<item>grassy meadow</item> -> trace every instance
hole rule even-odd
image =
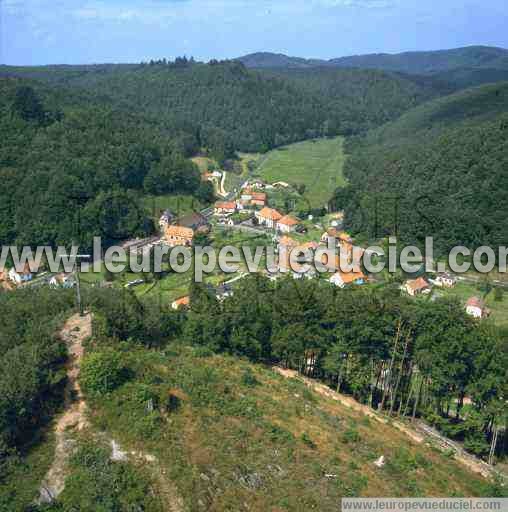
[[[342,173],[345,159],[343,145],[344,139],[339,137],[331,139],[321,139],[302,142],[283,147],[272,151],[260,158],[256,174],[269,183],[284,181],[294,185],[305,185],[306,189],[303,195],[313,208],[325,205],[331,197],[336,188],[346,183]]]

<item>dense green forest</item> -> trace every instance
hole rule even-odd
[[[293,84],[298,88],[323,99],[333,117],[328,122],[328,131],[346,135],[358,134],[382,125],[418,105],[439,96],[451,93],[452,89],[448,84],[423,77],[387,73],[374,70],[316,68],[311,71],[307,70],[291,69],[267,70],[262,72],[264,76],[281,78]]]
[[[0,71],[0,176],[2,182],[1,200],[0,241],[22,245],[45,245],[68,244],[73,240],[88,248],[93,235],[102,236],[105,242],[152,233],[153,225],[138,201],[143,195],[192,194],[205,203],[213,199],[211,187],[200,183],[198,169],[187,159],[201,151],[222,163],[239,151],[264,151],[295,141],[339,134],[359,134],[395,118],[412,107],[449,91],[433,82],[371,71],[349,70],[323,70],[311,73],[272,72],[263,74],[248,70],[241,63],[213,61],[207,65],[184,59],[173,62],[161,61],[138,65],[56,66],[37,68],[12,68],[3,66]]]
[[[435,99],[406,112],[397,119],[371,131],[364,137],[368,145],[381,144],[400,146],[406,139],[410,142],[417,140],[428,140],[437,136],[447,129],[459,127],[463,122],[473,126],[482,122],[494,119],[503,113],[508,111],[508,82],[502,82],[472,88],[439,98]]]
[[[139,65],[22,68],[0,67],[0,74],[33,78],[52,84],[83,89],[101,101],[106,100],[118,108],[153,115],[157,120],[197,135],[201,146],[210,148],[220,158],[234,150],[249,151],[263,151],[288,143],[324,135],[337,135],[359,133],[397,117],[404,111],[444,92],[442,84],[372,71],[337,71],[321,70],[295,75],[284,73],[264,73],[248,70],[240,63],[227,61],[202,64],[189,62],[179,65],[161,62]]]
[[[422,243],[426,236],[433,236],[436,249],[442,253],[457,245],[476,247],[483,245],[495,247],[505,244],[508,237],[506,222],[508,198],[508,119],[506,115],[508,85],[501,84],[485,86],[435,100],[404,115],[398,120],[370,133],[365,137],[350,142],[345,172],[350,186],[336,191],[334,207],[346,209],[346,226],[367,239],[376,239],[390,234],[397,235],[405,242]]]
[[[39,288],[36,293],[32,290],[19,291],[15,293],[0,293],[0,355],[0,488],[2,492],[0,499],[0,508],[8,510],[9,498],[9,490],[2,487],[4,480],[11,472],[20,470],[23,463],[23,456],[33,442],[38,442],[38,429],[46,423],[61,405],[63,388],[66,376],[62,366],[67,356],[65,347],[57,335],[57,330],[65,315],[70,313],[73,303],[73,296],[71,292],[57,292]]]
[[[2,184],[0,195],[0,239],[4,243],[16,243],[20,245],[45,245],[68,244],[73,240],[89,248],[92,235],[101,236],[107,241],[151,233],[153,229],[151,221],[138,202],[140,194],[187,193],[209,201],[212,197],[210,188],[201,184],[199,170],[187,157],[195,151],[196,143],[185,133],[169,129],[143,117],[116,111],[107,106],[92,102],[86,97],[65,96],[62,101],[46,88],[39,90],[37,84],[17,79],[1,79],[0,84],[0,177]]]

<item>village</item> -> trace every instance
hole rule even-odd
[[[260,269],[272,282],[290,274],[294,279],[326,279],[331,284],[340,288],[381,283],[378,275],[368,275],[363,268],[360,261],[364,251],[362,247],[357,246],[351,236],[342,229],[343,216],[342,212],[328,214],[318,219],[309,214],[306,219],[299,218],[291,212],[285,213],[272,206],[271,197],[277,197],[279,205],[281,195],[290,197],[297,193],[290,184],[283,182],[269,184],[258,178],[245,181],[237,191],[226,193],[220,185],[223,181],[220,172],[202,174],[203,180],[209,180],[217,184],[217,195],[222,196],[212,207],[178,216],[169,209],[163,211],[158,220],[159,233],[149,238],[129,240],[121,244],[131,255],[142,254],[151,251],[157,244],[172,248],[180,246],[192,247],[199,237],[211,238],[223,236],[227,232],[240,233],[253,238],[259,238],[274,247],[279,259],[274,268]],[[27,264],[21,272],[11,268],[0,273],[0,287],[7,291],[26,286],[46,286],[63,289],[74,288],[77,280],[76,272],[52,274],[46,271],[34,276]],[[442,295],[441,291],[453,290],[461,278],[446,272],[431,277],[423,276],[406,280],[400,287],[401,291],[412,298],[429,296],[431,301]],[[306,251],[329,247],[330,242],[340,250],[340,256],[349,264],[354,263],[354,270],[347,272],[340,270],[339,255],[334,263],[323,259],[323,264],[331,270],[321,275],[311,265],[309,270],[303,271],[303,266],[313,262],[300,255]],[[233,295],[235,282],[246,276],[248,272],[240,272],[234,276],[216,276],[208,285],[220,300]],[[482,296],[472,294],[464,300],[464,308],[468,315],[477,319],[490,317],[491,312]],[[187,292],[169,301],[172,308],[176,310],[188,307],[191,301]],[[146,277],[134,275],[122,285],[126,288],[137,288],[146,284]],[[91,285],[112,286],[112,283],[94,281]],[[293,252],[299,255],[296,262],[289,262]],[[187,287],[182,285],[180,289],[184,292]]]

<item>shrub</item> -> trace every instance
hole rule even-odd
[[[344,432],[342,438],[344,442],[344,443],[348,444],[349,443],[355,443],[359,442],[361,438],[359,433],[356,429],[355,427],[350,427],[349,429]]]
[[[279,444],[288,443],[294,441],[294,437],[292,433],[283,428],[276,425],[268,425],[268,435],[271,440]]]
[[[150,491],[150,482],[143,473],[126,463],[110,462],[110,451],[91,443],[81,446],[71,460],[72,473],[65,481],[65,490],[54,505],[54,510],[69,512],[77,510],[114,511],[142,510],[148,512],[161,511],[160,507]]]
[[[249,387],[253,387],[258,386],[259,382],[256,378],[252,370],[253,369],[247,368],[242,375],[241,379],[241,383],[246,386]]]
[[[315,449],[317,446],[314,442],[306,432],[305,432],[301,435],[301,439],[303,443],[307,446],[312,449]]]
[[[471,431],[466,434],[464,441],[464,447],[469,451],[477,455],[485,455],[489,452],[490,446],[483,432],[475,431]]]
[[[80,381],[84,392],[93,395],[99,395],[109,393],[124,383],[127,379],[127,372],[122,363],[120,354],[111,349],[108,349],[103,351],[91,353],[85,357],[82,363]]]

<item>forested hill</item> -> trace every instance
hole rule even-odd
[[[39,68],[18,68],[2,67],[0,73],[33,78],[50,83],[85,89],[99,100],[107,102],[122,110],[143,112],[156,120],[198,135],[203,147],[213,146],[219,157],[234,150],[253,151],[264,151],[284,144],[324,135],[343,135],[360,133],[397,117],[403,112],[429,99],[447,92],[433,84],[373,71],[314,71],[296,76],[250,71],[238,62],[213,62],[207,65],[188,62],[178,64],[158,62],[151,65],[54,66]]]
[[[68,461],[58,450],[53,466],[66,481],[63,491],[51,505],[34,505],[42,479],[53,461],[53,437],[45,427],[63,407],[65,347],[54,333],[73,312],[73,291],[42,288],[0,293],[0,510],[17,512],[132,511],[159,512],[175,509],[166,502],[182,504],[176,510],[253,512],[310,510],[336,512],[342,497],[379,496],[506,496],[504,483],[483,479],[455,460],[451,451],[417,442],[421,434],[407,420],[417,416],[464,443],[464,447],[481,457],[489,454],[495,426],[505,418],[507,339],[490,324],[469,319],[458,300],[415,301],[400,295],[397,286],[339,289],[322,280],[294,280],[289,276],[275,284],[260,275],[238,281],[234,295],[220,302],[204,285],[192,285],[190,309],[177,312],[146,296],[140,300],[128,290],[97,287],[84,290],[83,300],[93,313],[92,337],[86,342],[84,358],[74,366],[87,407],[80,407],[57,446],[76,447]],[[507,448],[500,427],[496,455],[502,460]],[[74,351],[84,333],[73,321],[72,340]],[[295,378],[297,369],[321,382]],[[459,414],[466,395],[468,399],[467,413]],[[457,403],[458,417],[448,406]],[[390,378],[380,381],[389,366]],[[330,386],[350,396],[334,394]],[[285,370],[273,371],[274,363]]]
[[[304,68],[328,66],[333,67],[372,69],[413,74],[434,74],[462,68],[477,69],[489,69],[508,70],[508,49],[485,46],[472,46],[447,50],[407,52],[395,54],[384,53],[349,56],[327,60],[317,59],[306,59],[267,52],[253,53],[237,59],[248,67],[257,68]]]
[[[290,68],[297,69],[318,67],[330,65],[328,61],[320,59],[308,59],[297,57],[293,57],[278,53],[262,52],[257,52],[240,57],[237,60],[243,63],[247,68],[266,69]]]
[[[385,143],[400,144],[403,140],[435,134],[465,122],[470,124],[491,119],[508,110],[508,81],[497,84],[489,84],[466,90],[428,102],[404,113],[401,117],[370,132],[367,137],[368,143]]]
[[[508,215],[508,83],[500,85],[488,85],[433,101],[402,116],[399,120],[371,133],[367,137],[351,142],[345,172],[350,184],[349,188],[336,192],[337,207],[346,208],[346,222],[349,228],[367,238],[375,239],[390,234],[398,234],[404,241],[421,244],[426,236],[433,236],[438,250],[444,252],[456,245],[478,246],[485,245],[496,247],[506,243],[508,232],[505,219]]]
[[[333,117],[331,127],[342,135],[354,135],[382,125],[392,119],[397,119],[400,115],[418,105],[438,97],[453,93],[453,88],[448,83],[439,81],[432,78],[390,73],[374,70],[349,69],[316,68],[311,70],[307,69],[285,69],[260,71],[264,76],[278,78],[287,81],[300,90],[322,98]]]
[[[340,67],[348,67],[371,68],[389,71],[397,71],[415,74],[431,74],[459,68],[508,69],[508,50],[501,48],[482,46],[467,47],[447,50],[415,52],[407,52],[396,54],[376,54],[355,56],[332,59],[329,64]]]
[[[106,241],[150,233],[153,228],[137,199],[140,194],[185,193],[210,198],[210,189],[202,185],[197,167],[186,158],[189,144],[186,134],[154,122],[141,116],[115,111],[89,98],[42,87],[25,79],[0,79],[0,194],[0,239],[4,245],[15,242],[21,245],[47,245],[68,244],[73,240],[87,247],[93,236],[102,236]]]
[[[242,64],[230,61],[201,64],[181,59],[174,62],[164,61],[141,65],[55,66],[36,68],[0,68],[0,177],[4,186],[1,195],[0,239],[8,243],[53,245],[79,239],[86,245],[93,235],[102,235],[106,240],[150,233],[150,225],[134,197],[146,194],[192,194],[205,201],[212,200],[210,187],[200,185],[198,169],[187,159],[200,150],[221,163],[239,151],[263,151],[292,142],[323,136],[361,134],[399,116],[407,110],[444,92],[431,84],[374,71],[342,70],[295,75],[260,73],[246,69]]]
[[[329,60],[307,59],[265,52],[247,55],[238,59],[247,67],[262,70],[272,69],[307,70],[326,67],[332,69],[342,68],[373,69],[393,73],[403,73],[418,76],[424,76],[431,77],[438,82],[446,83],[450,88],[457,90],[478,85],[508,80],[508,49],[483,46],[473,46],[458,49],[422,52],[408,52],[397,54],[376,54],[342,57]]]

